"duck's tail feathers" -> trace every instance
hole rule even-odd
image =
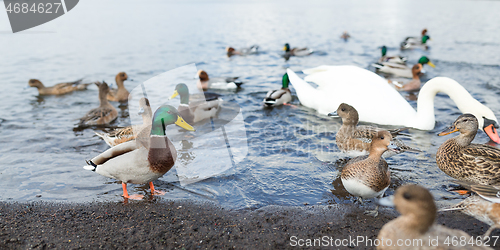
[[[401,131],[405,131],[411,128],[412,127],[404,127],[402,128],[394,129],[390,129],[388,130],[391,134],[393,137],[400,136],[408,136],[408,137],[412,135],[404,133],[401,133]]]
[[[384,65],[380,63],[374,63],[371,65],[377,69],[380,69],[384,67]]]
[[[402,141],[397,138],[393,138],[392,143],[393,141],[394,145],[400,148],[400,152],[413,152],[418,153],[422,152],[421,150],[414,148],[411,147],[407,145]]]
[[[242,87],[240,86],[244,83],[240,80],[237,80],[233,81],[234,83],[237,87]]]
[[[276,104],[276,99],[271,98],[267,98],[264,100],[264,104],[267,106],[272,106]]]
[[[461,206],[459,204],[451,207],[447,207],[439,209],[438,212],[451,211],[463,210],[464,208],[465,207]]]
[[[99,133],[94,131],[95,134],[103,139],[105,139],[105,134],[103,133]]]
[[[96,163],[95,165],[91,160],[89,160],[85,162],[89,165],[84,166],[83,168],[86,170],[95,171],[97,167]]]

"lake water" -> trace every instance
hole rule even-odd
[[[76,129],[77,119],[98,105],[97,89],[94,85],[87,90],[66,95],[40,97],[34,88],[24,89],[30,78],[36,78],[49,85],[84,77],[90,81],[103,80],[112,83],[117,72],[125,71],[133,81],[126,81],[125,86],[130,90],[164,72],[186,65],[205,70],[212,76],[239,76],[245,83],[238,92],[220,92],[224,100],[241,106],[241,123],[248,147],[247,154],[228,170],[205,180],[186,184],[180,182],[176,171],[171,171],[154,183],[158,189],[168,191],[161,199],[209,199],[231,208],[254,208],[272,204],[286,205],[351,203],[351,197],[342,187],[337,160],[345,158],[335,144],[335,135],[341,120],[328,118],[302,106],[294,94],[293,105],[264,110],[261,102],[268,90],[281,87],[281,77],[288,67],[295,71],[322,65],[355,65],[372,70],[370,66],[380,55],[379,46],[387,45],[389,54],[401,53],[409,57],[409,64],[416,63],[421,55],[427,55],[437,68],[425,67],[427,72],[422,81],[438,76],[447,76],[461,83],[472,95],[499,115],[500,29],[500,1],[255,1],[108,1],[86,0],[58,19],[26,31],[12,34],[5,11],[0,11],[0,107],[0,201],[62,201],[67,202],[122,201],[120,183],[83,169],[86,161],[109,147],[94,134],[94,129]],[[438,95],[435,100],[436,128],[431,131],[410,130],[412,138],[405,141],[424,152],[402,154],[388,159],[392,172],[392,183],[386,194],[392,194],[397,187],[405,183],[417,183],[429,188],[438,202],[447,205],[458,202],[459,196],[446,191],[451,179],[436,166],[435,154],[439,145],[449,138],[435,135],[456,120],[460,112],[446,95]],[[187,132],[184,137],[174,140],[182,164],[193,164],[203,169],[205,163],[221,161],[220,155],[195,150]],[[431,38],[429,51],[399,52],[398,45],[408,35],[418,36],[423,28],[428,28]],[[308,57],[285,60],[279,55],[285,43],[295,46],[308,46],[318,52]],[[225,55],[225,46],[242,47],[254,44],[260,45],[261,54],[228,59]],[[119,116],[112,126],[129,126],[133,108],[112,103],[118,108]],[[129,185],[129,193],[148,193],[147,185]],[[197,139],[198,148],[220,137],[210,135],[206,140]],[[338,38],[345,29],[353,36],[347,43]],[[485,143],[489,138],[481,131],[474,142]],[[214,143],[223,147],[224,139]],[[166,89],[168,96],[174,89]]]

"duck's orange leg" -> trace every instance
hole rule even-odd
[[[143,195],[136,194],[132,195],[128,195],[127,186],[127,184],[123,182],[122,183],[123,194],[122,196],[127,199],[139,200],[143,198]]]
[[[454,190],[451,192],[455,192],[459,194],[460,195],[466,195],[470,193],[470,191],[466,190]]]
[[[150,184],[150,187],[152,195],[162,195],[166,194],[166,192],[157,190],[156,191],[152,182],[148,183]]]

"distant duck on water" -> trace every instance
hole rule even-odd
[[[243,83],[238,79],[239,77],[214,78],[209,78],[209,76],[207,72],[203,70],[199,70],[197,74],[198,78],[197,85],[198,89],[203,90],[213,89],[224,90],[234,90],[240,87]]]
[[[99,107],[91,110],[83,117],[80,120],[80,126],[104,125],[108,124],[117,118],[118,114],[117,110],[114,106],[110,104],[106,97],[109,91],[109,88],[106,82],[98,82],[94,83],[99,87],[99,100],[100,104]]]
[[[84,90],[88,88],[86,87],[92,83],[82,83],[82,79],[77,80],[72,82],[60,83],[50,87],[46,87],[40,80],[36,79],[30,79],[28,83],[29,83],[29,87],[35,87],[38,89],[39,95],[61,95],[65,94],[70,93],[77,90]]]

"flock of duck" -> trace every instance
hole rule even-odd
[[[391,181],[390,170],[385,158],[399,153],[420,151],[404,144],[398,137],[411,135],[402,132],[409,129],[431,130],[435,127],[434,98],[438,92],[446,93],[463,113],[449,128],[438,135],[443,136],[457,132],[457,136],[449,139],[440,146],[436,154],[437,166],[465,189],[459,193],[472,195],[455,206],[441,210],[460,210],[490,225],[485,236],[489,236],[493,229],[500,227],[500,157],[500,149],[486,145],[472,143],[478,129],[484,131],[495,143],[500,143],[500,138],[497,133],[498,121],[493,112],[471,96],[469,92],[456,81],[446,77],[437,77],[430,80],[421,87],[419,76],[424,65],[434,66],[427,57],[423,57],[411,68],[406,65],[407,58],[399,56],[387,56],[387,48],[382,46],[382,56],[375,66],[377,71],[414,79],[407,84],[397,87],[376,73],[354,66],[322,66],[302,71],[306,76],[304,80],[288,68],[282,79],[282,88],[269,91],[263,101],[265,108],[287,104],[293,100],[289,85],[293,85],[300,103],[322,114],[342,118],[342,126],[336,134],[336,142],[339,149],[351,156],[357,156],[347,161],[341,172],[341,180],[345,189],[362,203],[364,199],[379,198],[379,205],[395,205],[401,216],[385,225],[380,231],[379,238],[392,239],[417,239],[430,240],[432,236],[440,236],[440,243],[447,236],[469,236],[462,231],[449,229],[434,223],[437,210],[430,192],[419,185],[405,185],[397,189],[394,196],[382,198]],[[175,125],[189,131],[195,130],[196,125],[218,115],[223,103],[218,94],[207,92],[203,95],[190,94],[187,86],[179,82],[169,99],[180,97],[180,105],[176,108],[170,105],[162,105],[153,113],[147,98],[140,98],[138,113],[143,117],[143,124],[116,129],[108,133],[97,133],[111,148],[87,161],[85,169],[122,181],[123,195],[126,199],[142,199],[141,195],[128,195],[127,183],[142,184],[149,183],[152,195],[164,194],[154,188],[153,181],[161,177],[173,167],[177,156],[176,149],[166,134],[166,126]],[[127,102],[129,93],[123,85],[128,76],[124,71],[116,74],[117,89],[112,89],[104,82],[95,82],[99,90],[99,107],[91,110],[80,119],[80,126],[106,125],[116,119],[118,114],[111,102]],[[90,83],[82,83],[82,80],[45,87],[39,80],[31,79],[28,86],[37,87],[40,95],[61,95],[77,90],[85,90]],[[236,78],[211,79],[205,71],[199,70],[197,87],[201,90],[218,89],[236,89],[243,83]],[[408,37],[401,44],[401,49],[427,49],[429,37],[425,28],[421,37]],[[395,88],[405,90],[419,90],[416,111]],[[314,52],[307,48],[292,48],[286,43],[284,56],[287,60],[292,56],[306,56]],[[231,47],[226,48],[227,56],[241,56],[258,53],[258,45],[238,50]],[[405,126],[399,129],[387,130],[372,126],[357,125],[360,121],[384,125]],[[378,205],[375,210],[365,212],[373,216],[378,215]],[[348,40],[350,35],[344,32],[342,39]],[[314,87],[307,82],[314,82],[319,87]]]

